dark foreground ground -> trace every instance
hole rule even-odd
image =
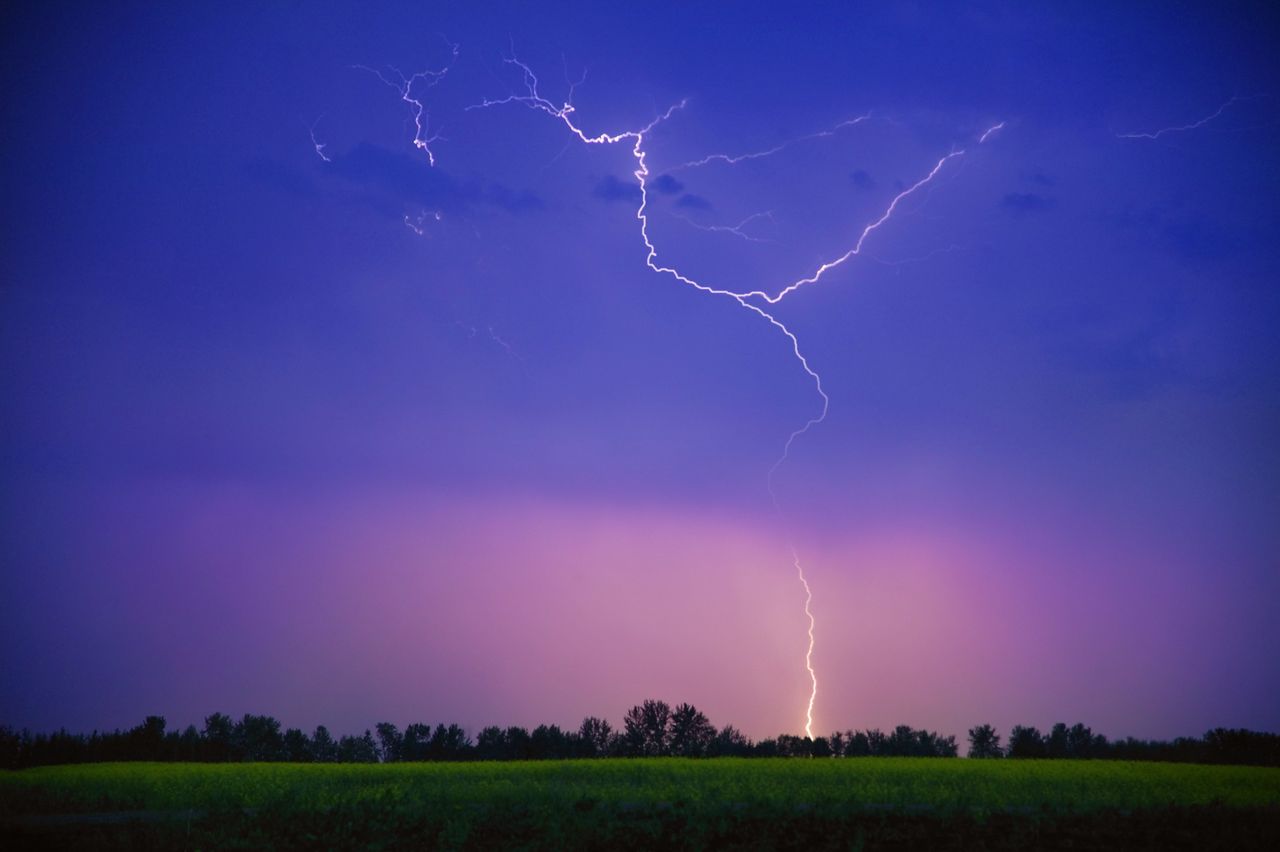
[[[1280,769],[1097,761],[982,761],[865,758],[833,760],[626,760],[511,763],[355,765],[228,764],[105,764],[44,768],[0,774],[0,849],[705,849],[1273,849],[1280,837]]]

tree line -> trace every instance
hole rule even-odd
[[[1170,741],[1136,739],[1132,737],[1113,741],[1080,723],[1068,727],[1065,723],[1056,723],[1047,734],[1032,726],[1016,725],[1011,729],[1007,746],[1001,746],[1001,737],[991,725],[982,725],[969,729],[969,758],[1102,759],[1280,766],[1280,735],[1240,729],[1214,728],[1199,738],[1180,737]]]
[[[847,730],[813,738],[786,734],[753,742],[732,725],[716,728],[702,711],[686,702],[672,707],[663,701],[647,700],[627,711],[620,730],[598,717],[586,717],[576,731],[543,724],[530,731],[523,727],[486,727],[472,737],[458,724],[411,724],[402,729],[386,721],[361,734],[336,737],[322,724],[309,734],[297,728],[285,728],[272,716],[247,714],[237,720],[218,712],[206,717],[202,729],[167,730],[165,717],[149,715],[138,727],[114,732],[32,734],[0,725],[0,766],[13,769],[39,765],[115,761],[374,763],[420,761],[517,760],[624,757],[957,757],[957,738],[901,724],[892,730]],[[1068,727],[1060,722],[1044,735],[1034,727],[1014,726],[1006,748],[994,727],[983,724],[969,730],[969,758],[1087,758],[1280,765],[1280,735],[1217,728],[1199,739],[1179,738],[1171,742],[1128,739],[1111,741],[1081,724]]]

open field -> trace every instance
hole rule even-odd
[[[39,768],[0,774],[0,839],[6,848],[623,848],[857,848],[1018,848],[1037,847],[1260,848],[1280,832],[1280,768],[1096,761],[989,761],[871,758],[867,759],[623,760],[365,765],[235,764],[98,764]]]

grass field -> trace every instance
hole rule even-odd
[[[0,840],[6,848],[371,848],[905,848],[1267,848],[1280,833],[1280,769],[1102,761],[985,761],[867,758],[832,760],[625,760],[510,763],[347,765],[241,764],[103,764],[40,768],[0,774]]]

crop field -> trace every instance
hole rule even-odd
[[[393,764],[91,764],[0,772],[0,845],[7,849],[122,849],[149,848],[223,849],[752,848],[839,849],[862,848],[1267,848],[1280,833],[1280,768],[1099,761],[999,761],[856,758],[852,759],[683,759]]]

